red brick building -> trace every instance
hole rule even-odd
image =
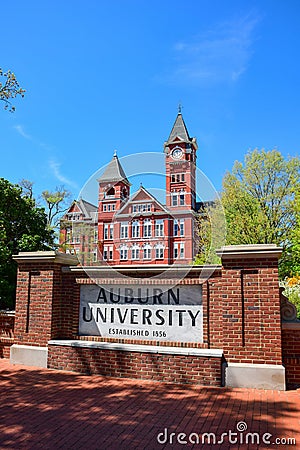
[[[114,156],[99,179],[99,199],[97,207],[84,200],[75,201],[61,221],[61,247],[68,253],[77,253],[84,264],[136,265],[143,264],[186,264],[192,261],[197,253],[196,226],[195,222],[197,214],[196,195],[196,160],[197,144],[196,139],[190,137],[180,110],[168,139],[164,144],[166,179],[166,200],[164,205],[158,201],[145,187],[141,186],[138,191],[131,195],[130,190],[131,185],[116,154]]]

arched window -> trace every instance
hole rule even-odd
[[[157,244],[155,248],[155,258],[158,259],[163,259],[164,257],[164,248],[163,244]]]
[[[143,247],[143,259],[147,260],[151,260],[151,256],[152,248],[150,244],[145,244]]]
[[[131,251],[131,259],[134,260],[138,260],[140,256],[140,249],[139,245],[136,244],[132,246]]]
[[[112,187],[107,191],[106,195],[109,196],[115,196],[115,191],[114,187]]]
[[[120,248],[120,260],[127,260],[128,258],[128,246],[124,245],[121,245]]]
[[[127,196],[127,189],[124,187],[121,192],[122,198],[126,198]]]

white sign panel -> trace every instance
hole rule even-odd
[[[101,286],[89,285],[81,285],[79,332],[82,335],[136,339],[141,340],[160,340],[182,342],[203,342],[203,314],[201,286],[197,285],[188,286],[184,285],[172,286],[141,286],[105,285]]]

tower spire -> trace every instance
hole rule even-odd
[[[178,106],[178,113],[174,124],[170,134],[167,142],[172,142],[175,138],[179,138],[183,141],[189,143],[191,140],[182,115],[182,106],[180,103]]]
[[[117,156],[116,151],[115,151],[112,159],[110,162],[106,167],[103,173],[98,180],[100,182],[113,182],[115,183],[121,181],[130,185],[123,168]]]

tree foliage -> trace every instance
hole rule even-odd
[[[16,282],[16,267],[11,255],[16,254],[20,251],[30,251],[45,250],[53,248],[53,232],[47,227],[47,218],[44,209],[36,206],[34,201],[29,197],[23,195],[21,187],[12,184],[6,180],[0,177],[0,308],[13,307]]]
[[[247,244],[267,244],[274,243],[283,247],[283,253],[279,266],[281,278],[294,275],[300,273],[300,161],[297,157],[285,159],[278,150],[266,151],[257,149],[246,154],[243,163],[235,162],[232,171],[227,173],[223,180],[223,189],[221,195],[221,200],[225,214],[227,227],[226,244],[230,245]],[[200,220],[200,236],[203,240],[200,256],[203,258],[211,245],[209,227],[220,228],[220,222],[217,214],[207,211],[206,219]]]
[[[297,276],[300,278],[300,191],[299,189],[295,196],[294,208],[295,210],[295,224],[290,233],[289,239],[285,247],[280,263],[280,275],[288,277],[292,277]],[[300,301],[298,301],[299,305],[299,313],[300,311]],[[299,288],[298,293],[299,295]]]
[[[220,259],[216,254],[215,250],[225,245],[226,235],[226,222],[224,210],[220,199],[217,199],[213,202],[204,203],[199,213],[198,220],[198,240],[199,252],[195,260],[195,264],[199,265],[210,264],[220,264]]]
[[[5,72],[0,68],[0,76],[2,81],[0,81],[0,100],[4,102],[4,109],[8,109],[11,113],[15,111],[15,106],[12,105],[11,100],[19,96],[24,97],[25,90],[21,88],[18,82],[14,73],[9,70]]]
[[[289,300],[289,301],[295,305],[297,312],[297,318],[300,319],[300,276],[298,275],[299,276],[294,276],[290,278],[288,277],[287,277],[279,283],[284,289],[284,296],[286,296]]]
[[[59,186],[61,187],[56,187],[56,191],[50,191],[46,190],[42,192],[42,198],[46,204],[47,208],[47,220],[49,227],[55,228],[59,225],[59,221],[62,214],[68,209],[69,205],[69,201],[71,194],[69,191],[64,188],[64,186]]]
[[[224,207],[227,221],[227,242],[231,244],[263,244],[274,243],[280,245],[285,249],[290,243],[291,233],[296,224],[295,197],[299,189],[299,180],[300,162],[299,158],[290,158],[286,160],[279,151],[255,150],[246,154],[244,163],[235,162],[232,172],[225,175],[223,182],[222,203]]]

